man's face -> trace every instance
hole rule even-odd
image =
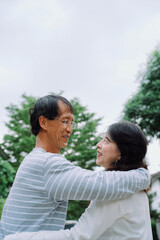
[[[54,120],[50,120],[46,119],[47,123],[47,135],[48,141],[54,153],[59,153],[61,149],[67,146],[69,138],[72,132],[72,125],[71,125],[73,121],[73,115],[70,111],[67,105],[66,106],[63,102],[59,101],[58,103],[59,109],[59,114]]]

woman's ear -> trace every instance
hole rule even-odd
[[[122,159],[121,158],[121,154],[120,151],[117,159],[118,160]]]
[[[39,119],[39,123],[40,127],[44,130],[47,130],[47,120],[44,116],[40,116]]]

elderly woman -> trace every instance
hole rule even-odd
[[[110,239],[119,240],[153,240],[152,235],[150,217],[148,199],[145,191],[141,191],[132,195],[132,196],[120,200],[104,201],[92,201],[91,203],[79,220],[77,224],[70,230],[51,231],[29,232],[18,233],[13,235],[9,235],[3,239],[6,240],[90,240],[112,240]],[[138,126],[130,122],[121,122],[110,125],[107,131],[104,135],[102,139],[97,145],[97,158],[96,163],[101,166],[110,171],[119,171],[119,176],[124,171],[140,168],[148,168],[144,160],[147,149],[147,142],[143,133]],[[126,183],[124,181],[124,189]]]

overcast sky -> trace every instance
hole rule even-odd
[[[64,91],[63,95],[69,99],[77,97],[83,105],[87,106],[89,111],[97,113],[97,117],[104,117],[99,131],[103,130],[107,125],[119,120],[125,103],[132,95],[138,91],[138,84],[137,77],[138,73],[145,65],[148,57],[151,53],[160,43],[160,0],[111,0],[113,1],[105,0],[34,0],[0,0],[0,114],[0,142],[8,131],[5,127],[5,123],[8,119],[5,107],[12,103],[17,104],[21,101],[21,95],[24,93],[38,97],[44,96],[52,92],[58,93]],[[149,145],[148,156],[151,174],[152,173],[160,170],[160,148],[158,140]]]

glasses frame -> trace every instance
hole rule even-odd
[[[71,129],[75,129],[77,126],[78,125],[74,122],[67,119],[61,120],[63,119],[55,118],[54,119],[54,120],[58,120],[62,123],[63,123],[65,127],[70,126],[73,128]]]

